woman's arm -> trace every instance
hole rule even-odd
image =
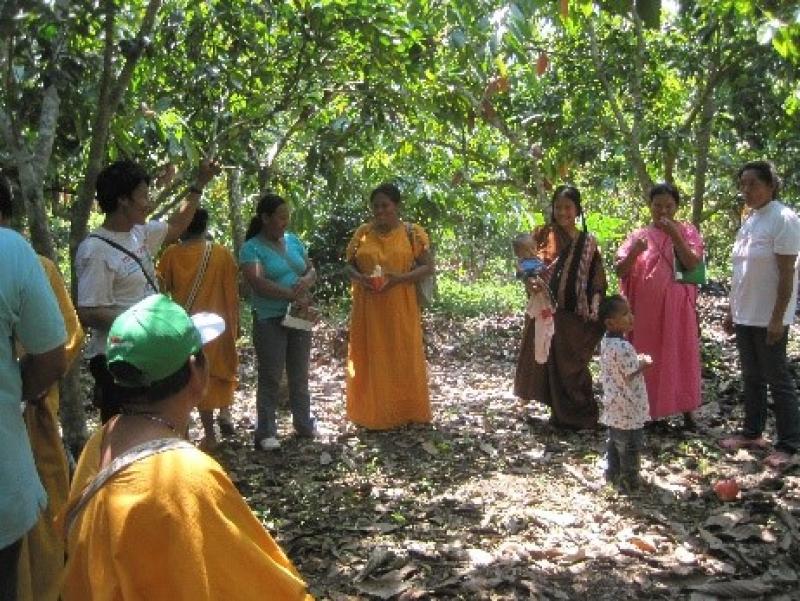
[[[261,264],[256,262],[242,263],[241,270],[244,278],[255,294],[266,297],[294,301],[297,295],[295,290],[278,284],[264,276]]]
[[[416,263],[415,268],[408,272],[404,273],[384,273],[386,280],[380,291],[384,291],[398,284],[405,283],[414,283],[434,273],[435,269],[433,257],[429,250],[426,250],[415,259]]]
[[[776,257],[779,277],[776,298],[770,321],[767,327],[767,335],[766,342],[769,346],[779,341],[783,335],[786,327],[783,323],[783,318],[793,291],[795,263],[798,255],[785,255],[775,254]]]
[[[663,231],[669,235],[672,241],[675,252],[682,266],[688,271],[694,269],[702,259],[692,251],[685,239],[678,223],[664,218],[659,225]]]
[[[631,245],[630,250],[626,256],[615,263],[614,268],[616,273],[619,278],[624,278],[628,276],[634,265],[639,255],[647,249],[647,240],[642,237],[638,237]]]

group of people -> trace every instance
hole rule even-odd
[[[315,272],[303,241],[287,230],[291,215],[286,199],[271,193],[259,198],[238,258],[208,238],[208,212],[198,207],[203,190],[219,170],[204,160],[181,205],[165,223],[150,220],[150,176],[133,162],[118,161],[100,172],[96,196],[105,221],[77,248],[77,297],[74,309],[58,272],[10,228],[0,228],[0,250],[9,265],[0,272],[0,407],[0,446],[0,599],[36,599],[149,598],[254,598],[309,599],[302,577],[248,508],[222,468],[204,452],[217,446],[213,411],[223,434],[234,428],[228,409],[237,385],[238,271],[248,287],[258,374],[254,444],[265,452],[280,448],[277,410],[282,374],[286,372],[293,429],[300,438],[317,435],[308,386]],[[606,478],[628,489],[637,488],[643,425],[679,413],[689,428],[701,400],[697,287],[675,275],[701,266],[705,248],[697,228],[674,219],[682,199],[674,185],[658,184],[649,192],[650,224],[631,233],[615,255],[621,295],[609,295],[600,246],[587,229],[581,195],[575,186],[561,186],[554,192],[549,223],[514,241],[530,298],[515,378],[516,395],[550,405],[555,426],[578,429],[609,426]],[[353,296],[346,374],[346,409],[349,420],[368,429],[382,430],[432,421],[417,285],[435,272],[427,231],[401,219],[401,191],[385,183],[370,193],[372,218],[354,231],[344,258]],[[769,448],[764,433],[769,388],[776,413],[777,438],[768,465],[785,466],[800,448],[800,416],[785,349],[796,302],[800,219],[776,198],[780,182],[770,163],[758,161],[744,165],[737,175],[742,197],[750,209],[734,244],[730,318],[724,325],[736,334],[744,380],[745,416],[742,430],[721,441],[723,448]],[[57,382],[82,345],[84,326],[90,333],[87,356],[102,424],[83,449],[70,487],[57,424]],[[588,363],[599,344],[603,395],[599,407],[594,397]],[[204,433],[199,449],[185,441],[191,410],[198,407]],[[11,211],[9,187],[0,181],[0,207],[4,225]],[[155,261],[161,246],[176,241]]]
[[[606,279],[597,241],[587,232],[580,192],[572,186],[559,186],[553,196],[549,223],[514,241],[520,272],[527,265],[543,265],[523,276],[530,298],[515,376],[515,394],[522,399],[543,402],[551,408],[551,422],[557,426],[578,429],[608,425],[607,477],[629,489],[638,486],[638,457],[643,441],[642,429],[646,422],[656,422],[672,415],[682,415],[686,429],[694,429],[693,411],[701,405],[700,335],[696,309],[697,284],[685,276],[704,266],[704,241],[695,226],[675,219],[681,200],[677,187],[663,182],[649,190],[650,224],[631,232],[617,251],[614,265],[622,294],[606,296]],[[800,449],[800,409],[786,353],[789,327],[793,321],[797,299],[800,221],[794,211],[779,201],[780,179],[769,161],[747,162],[736,175],[741,197],[749,211],[736,237],[732,255],[733,272],[729,314],[723,327],[736,336],[744,385],[745,415],[742,430],[720,441],[722,448],[733,450],[741,448],[772,449],[764,463],[779,469],[789,464]],[[603,393],[599,407],[593,396],[589,362],[602,339],[600,362]],[[763,437],[767,416],[767,389],[772,394],[777,434],[774,447]]]
[[[138,164],[122,159],[101,170],[95,186],[103,221],[79,246],[76,255],[77,295],[74,307],[55,266],[8,228],[0,228],[2,251],[15,267],[3,271],[1,325],[9,344],[0,346],[0,370],[14,376],[0,388],[4,452],[0,485],[0,599],[34,599],[149,598],[254,598],[308,599],[307,588],[288,559],[250,511],[221,467],[203,452],[217,447],[214,411],[222,434],[234,433],[229,409],[237,386],[239,319],[238,272],[249,290],[257,368],[255,447],[267,451],[280,448],[276,415],[282,374],[286,372],[294,433],[303,438],[317,435],[308,386],[315,271],[302,241],[288,230],[290,205],[274,193],[259,198],[238,259],[208,236],[209,212],[198,206],[204,188],[219,171],[211,161],[203,161],[179,208],[165,222],[151,221],[150,177]],[[352,421],[372,430],[431,420],[420,316],[414,283],[433,272],[428,236],[422,228],[400,221],[400,191],[387,183],[371,193],[373,221],[357,230],[347,250],[347,270],[353,283],[353,323],[347,371],[347,412]],[[82,347],[85,327],[90,337],[84,353],[94,380],[93,403],[99,408],[101,425],[84,447],[70,486],[66,456],[58,433],[58,380]],[[204,433],[198,449],[185,441],[191,409],[198,408]],[[3,179],[0,193],[3,226],[11,217],[11,190]],[[379,282],[370,275],[379,264],[383,273]],[[236,567],[227,562],[230,553],[237,554]],[[214,553],[202,542],[214,538]],[[109,569],[95,569],[98,561]]]

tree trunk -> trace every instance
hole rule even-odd
[[[704,97],[695,146],[696,146],[695,161],[694,187],[692,201],[692,222],[698,228],[702,220],[704,205],[704,198],[708,165],[708,159],[712,130],[713,119],[716,111],[716,106],[713,94],[709,94]]]
[[[244,237],[246,228],[243,221],[242,212],[243,196],[241,186],[242,170],[237,168],[231,171],[227,179],[228,195],[231,226],[231,233],[234,250],[234,256],[238,258],[241,247],[244,241]]]
[[[131,47],[135,49],[127,53],[125,63],[118,77],[113,74],[114,56],[118,49],[114,34],[117,9],[115,0],[106,0],[104,4],[105,20],[105,47],[97,110],[93,124],[85,176],[80,186],[77,198],[71,208],[69,246],[70,278],[73,298],[77,297],[77,280],[75,272],[74,258],[79,244],[86,237],[88,222],[95,194],[95,182],[104,162],[110,125],[122,98],[130,83],[134,69],[146,45],[154,25],[157,12],[161,4],[161,0],[150,0],[135,40]],[[62,422],[64,439],[73,442],[85,440],[85,425],[80,419],[83,409],[79,387],[74,379],[62,400]]]
[[[43,194],[44,183],[55,137],[55,132],[59,114],[60,100],[56,86],[52,83],[44,90],[35,152],[28,148],[23,139],[18,135],[9,115],[5,113],[0,113],[0,130],[7,146],[11,151],[18,175],[22,199],[28,219],[28,226],[32,245],[38,253],[56,262],[55,250],[49,226],[49,220]]]
[[[82,362],[79,358],[72,365],[61,381],[60,388],[60,419],[62,426],[64,443],[76,459],[87,439],[85,404],[80,382],[80,367]]]

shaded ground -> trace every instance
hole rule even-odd
[[[291,437],[288,411],[281,412],[282,450],[269,453],[253,451],[250,435],[254,420],[254,368],[251,348],[243,353],[243,384],[234,413],[240,434],[227,440],[216,454],[252,507],[295,562],[318,599],[627,599],[800,598],[800,467],[794,466],[780,474],[763,469],[758,453],[724,455],[714,441],[735,426],[741,410],[736,400],[739,385],[733,345],[716,326],[721,322],[721,299],[702,297],[705,405],[699,413],[699,432],[685,434],[675,427],[649,435],[644,460],[645,490],[636,497],[625,497],[602,484],[600,462],[604,443],[602,432],[565,432],[551,429],[541,406],[521,407],[510,392],[521,322],[518,317],[452,322],[436,316],[427,320],[435,425],[377,434],[353,427],[344,420],[343,363],[346,335],[342,327],[322,326],[316,333],[312,375],[313,404],[323,432],[313,443]],[[724,503],[713,493],[712,484],[723,477],[735,477],[743,490],[736,501]]]

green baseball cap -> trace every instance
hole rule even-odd
[[[109,368],[119,362],[126,362],[139,370],[140,374],[125,374],[123,379],[119,372],[111,369],[117,384],[130,387],[145,387],[164,379],[178,371],[192,355],[198,352],[204,344],[214,339],[224,331],[225,323],[221,317],[212,313],[201,313],[191,316],[179,305],[163,294],[155,294],[148,297],[126,310],[115,319],[108,334],[106,355]]]

